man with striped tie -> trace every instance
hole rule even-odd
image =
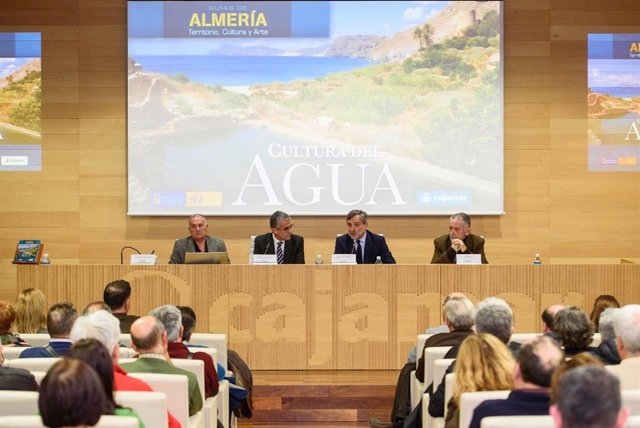
[[[254,243],[254,254],[276,254],[277,264],[305,264],[304,251],[304,241],[303,237],[293,234],[292,230],[294,226],[289,215],[281,211],[276,211],[271,215],[270,220],[271,233],[267,233],[256,237]]]

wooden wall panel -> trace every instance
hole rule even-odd
[[[504,2],[505,196],[505,215],[473,218],[474,231],[487,237],[487,256],[492,263],[529,264],[535,252],[542,253],[543,260],[640,257],[640,174],[588,173],[586,165],[586,35],[590,32],[636,32],[640,7],[638,0],[508,0]],[[5,0],[0,3],[0,31],[41,31],[43,35],[43,172],[0,174],[0,220],[0,256],[0,299],[15,299],[15,268],[10,262],[17,238],[46,238],[47,248],[55,263],[119,263],[119,249],[127,244],[156,250],[162,261],[167,261],[174,239],[186,235],[185,218],[162,217],[128,218],[126,212],[126,1],[72,0]],[[385,234],[399,263],[425,263],[431,256],[433,238],[447,230],[446,217],[371,217],[370,227]],[[266,218],[210,218],[212,234],[225,238],[234,264],[247,262],[248,235],[268,231]],[[335,235],[345,230],[343,217],[302,217],[294,219],[297,232],[307,239],[307,263],[320,253],[328,264]],[[417,316],[431,319],[428,309]]]

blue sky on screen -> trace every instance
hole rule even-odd
[[[34,58],[0,58],[0,78],[8,75],[12,73],[18,69],[32,60]]]
[[[371,2],[357,1],[345,2],[340,1],[331,3],[331,31],[332,37],[348,35],[377,35],[388,36],[422,23],[448,5],[450,1],[375,1]],[[189,39],[184,39],[129,39],[129,55],[204,55],[224,44],[246,46],[267,46],[282,49],[298,49],[322,45],[327,43],[327,39],[301,38],[264,38],[260,39],[238,38],[217,38]]]
[[[592,88],[595,87],[640,87],[639,60],[602,59],[590,59],[588,63],[589,70],[588,75],[588,86]]]

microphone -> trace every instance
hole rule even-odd
[[[121,260],[121,265],[124,264],[123,261],[123,253],[125,249],[131,249],[135,251],[139,254],[141,254],[141,252],[137,249],[133,247],[129,246],[124,246],[121,250],[120,258]]]
[[[271,243],[271,241],[269,241],[264,252],[264,254],[267,254],[269,248]]]
[[[155,250],[152,250],[150,254],[151,255],[153,255],[155,252]]]

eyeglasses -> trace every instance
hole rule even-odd
[[[284,228],[278,228],[278,230],[288,231],[292,230],[292,229],[294,226],[294,224],[290,224],[290,225]]]

